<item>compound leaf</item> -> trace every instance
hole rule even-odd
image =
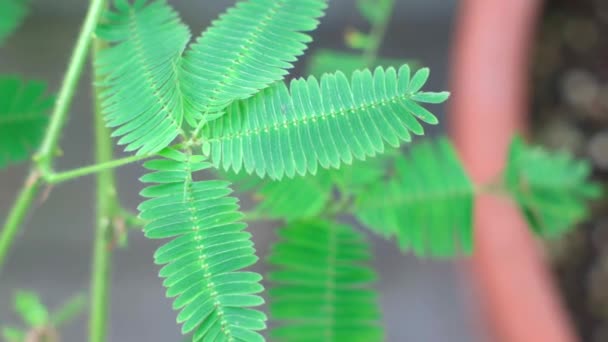
[[[412,147],[408,157],[397,158],[394,175],[387,180],[376,184],[363,196],[358,197],[355,213],[359,220],[374,231],[386,237],[396,236],[402,250],[411,250],[419,256],[428,256],[448,257],[460,252],[468,253],[472,251],[474,187],[457,158],[456,152],[446,138],[435,142],[425,142]]]
[[[320,83],[313,77],[291,81],[289,89],[281,82],[262,91],[252,98],[234,103],[228,107],[226,115],[210,123],[204,134],[210,145],[211,158],[216,167],[231,168],[238,173],[243,167],[248,174],[254,172],[261,177],[268,176],[273,179],[316,173],[319,165],[323,168],[338,168],[343,163],[350,164],[355,159],[362,160],[383,152],[387,143],[392,146],[399,146],[401,141],[411,141],[412,134],[423,135],[425,130],[418,120],[430,124],[437,124],[437,118],[417,102],[439,103],[448,98],[448,92],[426,97],[419,91],[428,77],[428,69],[421,69],[411,78],[409,66],[402,66],[398,72],[393,68],[377,68],[373,74],[368,70],[354,72],[350,82],[342,72],[323,75]]]
[[[371,257],[370,247],[363,235],[355,231],[352,227],[324,221],[299,221],[279,230],[280,239],[272,248],[269,261],[276,268],[269,275],[272,286],[269,291],[271,316],[278,325],[270,332],[275,341],[327,341],[383,341],[383,330],[380,322],[381,316],[377,301],[377,296],[372,287],[377,275],[369,265]]]
[[[45,94],[47,85],[38,81],[25,81],[16,77],[6,76],[0,76],[0,168],[27,160],[31,152],[37,148],[41,142],[48,119],[47,115],[53,103],[53,98]]]
[[[190,113],[195,116],[187,119],[194,126],[201,114],[218,115],[233,101],[248,98],[276,81],[281,80],[306,48],[306,44],[312,41],[311,37],[304,33],[315,29],[319,23],[317,19],[323,14],[327,1],[321,0],[251,0],[239,2],[231,8],[209,27],[186,54],[183,62],[184,78],[184,90],[193,109]]]
[[[151,171],[140,179],[144,183],[154,183],[141,192],[142,196],[149,198],[139,206],[141,218],[147,221],[144,231],[147,238],[158,239],[174,238],[156,251],[154,260],[158,264],[165,264],[159,274],[163,278],[168,297],[176,297],[172,308],[181,310],[177,318],[178,323],[182,323],[182,333],[193,332],[193,341],[263,341],[263,337],[255,331],[265,329],[265,314],[250,308],[263,304],[263,299],[255,294],[264,290],[260,283],[261,275],[241,270],[255,263],[257,259],[250,234],[243,231],[246,227],[236,198],[228,196],[231,192],[226,181],[193,181],[192,172],[206,169],[210,166],[202,157],[189,155],[173,150],[160,153],[166,158],[146,162],[144,166]]]
[[[601,192],[598,185],[590,181],[591,167],[587,161],[575,160],[570,154],[563,152],[549,152],[540,147],[532,147],[525,145],[521,139],[516,137],[511,145],[506,171],[504,177],[507,188],[522,210],[534,232],[542,236],[555,236],[571,228],[588,215],[588,209],[587,202],[600,196]]]
[[[329,172],[320,172],[315,176],[302,176],[291,179],[283,179],[279,181],[265,180],[259,183],[255,190],[254,199],[259,202],[254,211],[264,217],[289,221],[306,218],[314,218],[323,212],[326,208],[327,204],[332,197],[333,181]],[[247,174],[249,178],[260,179],[258,178]]]
[[[316,175],[297,176],[292,179],[285,178],[280,181],[260,178],[246,173],[222,172],[222,175],[232,182],[240,192],[252,192],[252,199],[258,203],[253,211],[258,215],[265,218],[276,219],[291,221],[317,217],[329,208],[334,198],[335,190],[340,190],[340,197],[351,199],[359,195],[365,195],[368,189],[383,178],[390,163],[396,153],[388,152],[379,157],[368,160],[355,162],[351,165],[343,165],[339,170],[319,170]]]
[[[184,101],[180,86],[179,64],[181,56],[190,38],[189,30],[180,20],[178,14],[163,1],[137,1],[132,4],[125,0],[116,0],[114,11],[108,11],[103,22],[98,29],[98,35],[112,46],[99,52],[96,64],[99,76],[104,80],[100,85],[102,105],[107,125],[114,129],[112,136],[119,136],[118,144],[126,146],[125,151],[133,151],[137,150],[137,154],[145,154],[159,151],[170,144],[181,132],[181,127],[184,114]]]

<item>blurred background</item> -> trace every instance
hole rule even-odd
[[[94,210],[93,177],[87,177],[50,189],[48,200],[38,201],[8,258],[8,262],[0,277],[0,323],[17,322],[10,309],[14,290],[24,288],[39,291],[44,301],[53,309],[73,294],[88,291]],[[458,262],[422,261],[399,253],[394,244],[374,239],[376,256],[375,264],[380,274],[379,288],[388,341],[468,342],[480,339],[473,332],[476,314],[470,288]],[[109,341],[179,341],[179,329],[174,322],[175,315],[157,276],[158,268],[152,262],[152,254],[157,245],[138,232],[131,232],[127,249],[117,249],[113,261],[112,290]],[[52,91],[57,90],[86,9],[86,0],[32,0],[33,8],[25,24],[0,50],[0,74],[18,74],[30,78],[48,80]],[[439,90],[447,89],[447,64],[457,0],[398,0],[380,56],[413,59],[432,70],[428,89]],[[61,144],[64,154],[57,162],[58,171],[90,164],[93,156],[90,84],[90,73],[86,72],[81,82]],[[351,0],[332,0],[326,16],[318,30],[314,33],[315,41],[309,51],[318,47],[343,48],[343,32],[349,26],[365,27]],[[196,35],[232,1],[208,1],[172,0],[173,4]],[[0,175],[0,222],[4,219],[26,174],[27,165],[4,169]],[[140,201],[138,194],[141,186],[137,179],[143,170],[138,165],[130,165],[117,171],[121,201],[133,210]],[[250,227],[260,256],[266,255],[269,242],[274,239],[273,226],[259,222]],[[88,322],[84,316],[63,331],[64,341],[84,341]],[[444,108],[436,108],[442,118]],[[303,69],[299,63],[295,75]],[[260,264],[258,271],[265,271]]]

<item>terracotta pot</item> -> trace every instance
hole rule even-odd
[[[462,0],[460,9],[452,64],[451,87],[453,94],[449,113],[450,131],[469,172],[478,185],[497,179],[504,166],[508,147],[513,135],[525,128],[528,90],[530,49],[541,4],[541,0]],[[492,340],[511,342],[557,342],[576,341],[575,336],[561,303],[539,246],[513,203],[506,199],[488,195],[478,198],[475,211],[476,225],[475,230],[476,248],[471,264],[473,282]]]

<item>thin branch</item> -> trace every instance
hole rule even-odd
[[[28,177],[18,196],[18,197],[14,205],[10,211],[0,235],[0,270],[2,269],[6,256],[15,237],[18,232],[22,222],[27,214],[28,211],[40,188],[41,183],[39,174],[34,170]]]
[[[73,96],[85,63],[91,39],[104,5],[105,0],[92,0],[74,49],[57,98],[42,144],[35,158],[36,162],[32,169],[28,178],[8,216],[0,233],[0,271],[2,268],[5,257],[15,237],[22,225],[23,220],[27,213],[40,187],[41,175],[50,173],[54,156],[62,129],[66,120]]]
[[[89,330],[89,342],[102,342],[106,341],[110,291],[111,261],[111,249],[109,245],[112,241],[113,234],[112,230],[112,219],[119,208],[114,175],[112,168],[106,168],[97,173],[96,199],[97,203],[95,237],[93,249],[93,257],[91,287],[91,298]],[[109,130],[105,126],[99,98],[99,88],[93,85],[95,108],[94,118],[95,132],[95,157],[100,166],[112,162],[112,143]],[[103,43],[96,40],[93,47],[94,57],[103,47]],[[95,78],[96,82],[98,77],[96,74]]]
[[[107,170],[116,168],[152,157],[152,155],[135,155],[119,159],[116,159],[106,162],[91,165],[67,171],[47,174],[44,178],[45,181],[50,184],[55,184],[60,183],[84,176],[99,173]]]
[[[71,57],[59,92],[52,113],[42,144],[35,158],[36,162],[41,173],[44,175],[51,172],[58,142],[64,125],[79,81],[85,64],[93,35],[99,19],[104,8],[105,0],[91,0],[89,8]]]

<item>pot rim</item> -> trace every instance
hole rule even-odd
[[[524,131],[526,119],[530,52],[534,37],[534,31],[542,4],[542,0],[463,0],[460,4],[455,41],[451,63],[451,87],[453,95],[449,110],[449,129],[461,157],[474,181],[479,185],[497,178],[504,167],[510,142],[514,134]],[[476,248],[470,264],[473,285],[488,330],[483,333],[499,341],[534,342],[542,341],[563,342],[576,341],[575,335],[560,300],[540,248],[514,204],[505,199],[492,196],[481,196],[476,200],[475,219],[475,234]]]

